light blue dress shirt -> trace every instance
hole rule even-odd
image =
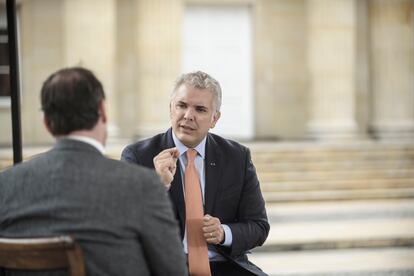
[[[205,205],[205,167],[204,162],[205,158],[206,136],[194,149],[198,152],[194,162],[197,170],[199,174],[201,189],[202,194],[203,206]],[[184,196],[185,198],[185,192],[184,177],[185,169],[187,165],[187,160],[186,153],[189,148],[182,143],[176,136],[172,131],[173,140],[175,145],[179,151],[180,154],[179,159],[183,191]],[[222,224],[223,229],[225,233],[225,239],[222,245],[227,246],[232,246],[232,233],[230,227],[224,224]],[[217,261],[224,260],[226,259],[217,252],[209,245],[208,252],[210,261]],[[184,252],[188,255],[187,242],[187,232],[185,228],[185,231],[183,241]]]

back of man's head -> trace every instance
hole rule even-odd
[[[100,116],[99,111],[100,104],[105,97],[102,85],[92,72],[86,69],[77,67],[62,69],[52,74],[43,84],[41,91],[41,106],[45,117],[45,121],[50,132],[55,136],[66,135],[74,131],[83,130],[90,130],[95,126]]]

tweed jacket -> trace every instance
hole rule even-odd
[[[106,158],[95,147],[83,142],[65,138],[58,140],[53,149],[30,160],[0,173],[0,237],[38,237],[54,235],[71,235],[79,242],[84,252],[87,274],[91,276],[120,275],[126,276],[147,275],[188,275],[181,243],[179,236],[179,229],[173,214],[171,204],[166,191],[156,174],[150,170]]]

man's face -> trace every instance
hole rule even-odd
[[[180,141],[189,148],[193,148],[201,142],[208,133],[209,129],[214,127],[220,116],[220,112],[216,112],[213,94],[208,89],[199,89],[183,84],[177,90],[175,95],[170,104],[170,116],[172,128],[175,134]]]

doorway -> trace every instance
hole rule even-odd
[[[249,6],[216,6],[188,5],[185,11],[183,31],[183,51],[182,72],[189,72],[199,70],[204,71],[219,81],[223,94],[221,110],[221,117],[217,125],[211,132],[230,138],[246,140],[254,138],[253,98],[252,35],[251,13]]]

